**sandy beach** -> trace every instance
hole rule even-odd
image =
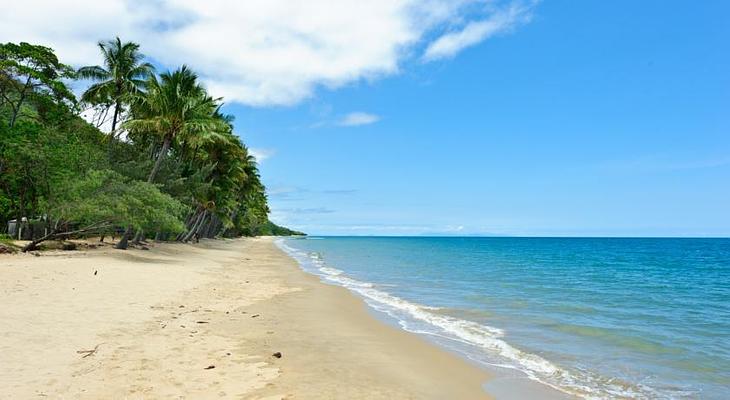
[[[47,252],[38,257],[30,255],[1,255],[0,259],[0,399],[60,398],[73,399],[243,398],[250,399],[414,398],[421,399],[471,399],[488,398],[481,386],[489,379],[484,371],[414,335],[401,331],[374,318],[361,300],[343,288],[322,284],[317,278],[301,271],[294,261],[275,246],[272,238],[206,241],[196,245],[156,244],[150,251],[101,249],[72,252]]]

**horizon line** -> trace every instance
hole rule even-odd
[[[385,235],[381,234],[365,235],[350,235],[328,234],[306,234],[306,237],[344,237],[383,238],[387,237],[394,238],[523,238],[546,239],[730,239],[730,236],[572,236],[546,236],[542,235],[532,236],[508,235],[417,235]]]

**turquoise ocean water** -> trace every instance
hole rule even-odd
[[[419,334],[490,368],[506,368],[565,392],[587,398],[730,399],[730,239],[515,238],[403,238],[313,237],[305,239],[280,239],[277,244],[299,261],[304,270],[319,275],[324,281],[346,287],[363,297],[370,306],[404,329]]]

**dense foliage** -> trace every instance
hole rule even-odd
[[[205,237],[274,234],[298,234],[270,223],[266,194],[254,159],[239,138],[233,134],[232,117],[221,113],[221,99],[211,97],[200,83],[196,74],[185,66],[158,76],[140,53],[138,44],[117,40],[99,43],[105,65],[84,67],[76,71],[58,61],[52,49],[25,43],[0,44],[0,220],[5,228],[9,220],[24,221],[32,231],[34,242],[81,233],[111,234],[124,231],[118,247],[123,248],[134,233],[136,242],[150,235],[163,239],[184,241]],[[74,79],[92,80],[91,85],[78,100],[67,86]],[[98,127],[110,125],[111,131],[105,134]]]
[[[267,221],[265,225],[259,228],[258,233],[259,235],[276,236],[291,236],[295,235],[300,236],[306,235],[305,233],[298,231],[292,230],[288,228],[277,225],[270,221]]]

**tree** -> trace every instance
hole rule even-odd
[[[0,222],[14,218],[21,221],[24,217],[32,218],[42,214],[39,204],[53,195],[56,190],[62,188],[66,181],[83,174],[91,168],[106,169],[107,162],[100,144],[103,139],[103,134],[76,115],[64,102],[59,103],[52,97],[42,93],[34,93],[25,104],[22,118],[18,118],[13,127],[9,127],[4,118],[10,118],[10,107],[0,107]]]
[[[160,169],[162,162],[167,156],[174,141],[194,138],[195,136],[217,131],[227,127],[219,117],[217,111],[219,107],[218,100],[211,97],[198,82],[197,75],[184,65],[176,71],[163,73],[158,80],[154,76],[149,79],[147,86],[147,92],[137,97],[132,109],[133,118],[124,125],[133,135],[137,132],[150,133],[162,139],[162,145],[147,180],[148,183],[153,183]],[[134,240],[140,242],[142,235],[142,230],[138,230]],[[123,236],[127,237],[131,230]]]
[[[109,155],[117,134],[116,129],[124,107],[138,94],[143,91],[146,82],[154,73],[154,68],[149,62],[143,62],[144,57],[139,51],[139,45],[132,42],[122,42],[118,36],[116,39],[97,43],[104,58],[104,66],[88,66],[78,69],[78,77],[97,81],[84,92],[81,99],[85,102],[107,108],[113,106],[113,110],[109,147]]]
[[[12,128],[15,124],[27,100],[37,94],[50,95],[60,102],[66,101],[75,103],[75,98],[72,92],[67,88],[62,79],[74,77],[74,72],[70,67],[59,62],[59,61],[51,48],[21,42],[20,44],[8,43],[0,44],[0,96],[3,100],[2,105],[10,105],[11,113],[8,124]]]
[[[35,249],[39,243],[47,240],[66,237],[73,234],[100,232],[115,226],[124,225],[140,229],[154,227],[161,230],[175,233],[183,229],[180,216],[184,209],[182,204],[168,195],[161,192],[153,185],[143,182],[130,180],[110,170],[91,171],[81,179],[69,181],[64,190],[45,203],[43,208],[49,217],[50,232],[42,237],[32,241],[23,248],[23,252]]]
[[[123,125],[131,132],[144,132],[156,134],[162,139],[162,144],[153,167],[146,182],[153,183],[163,160],[167,156],[174,139],[189,137],[205,132],[220,130],[223,126],[219,118],[214,117],[219,107],[219,99],[215,99],[209,96],[197,80],[197,75],[184,65],[176,71],[163,73],[158,80],[154,75],[148,80],[146,93],[138,97],[132,108],[132,118]]]
[[[157,77],[140,56],[137,45],[117,40],[100,44],[105,60],[104,67],[84,67],[79,75],[96,80],[84,95],[84,101],[96,105],[97,116],[104,119],[107,112],[114,110],[112,135],[107,135],[79,116],[75,98],[64,84],[66,78],[74,79],[74,72],[57,60],[51,49],[26,43],[0,45],[0,213],[1,229],[9,219],[27,220],[28,229],[23,229],[33,240],[26,251],[44,241],[94,233],[106,234],[124,227],[127,232],[116,248],[126,248],[128,235],[137,229],[139,239],[144,231],[156,233],[158,239],[178,239],[184,241],[200,237],[234,236],[286,232],[269,223],[267,197],[255,161],[239,137],[233,134],[232,117],[221,113],[221,99],[212,98],[199,82],[197,76],[185,66]],[[118,141],[115,136],[124,128],[128,140]],[[109,156],[110,143],[114,143],[114,163]]]

